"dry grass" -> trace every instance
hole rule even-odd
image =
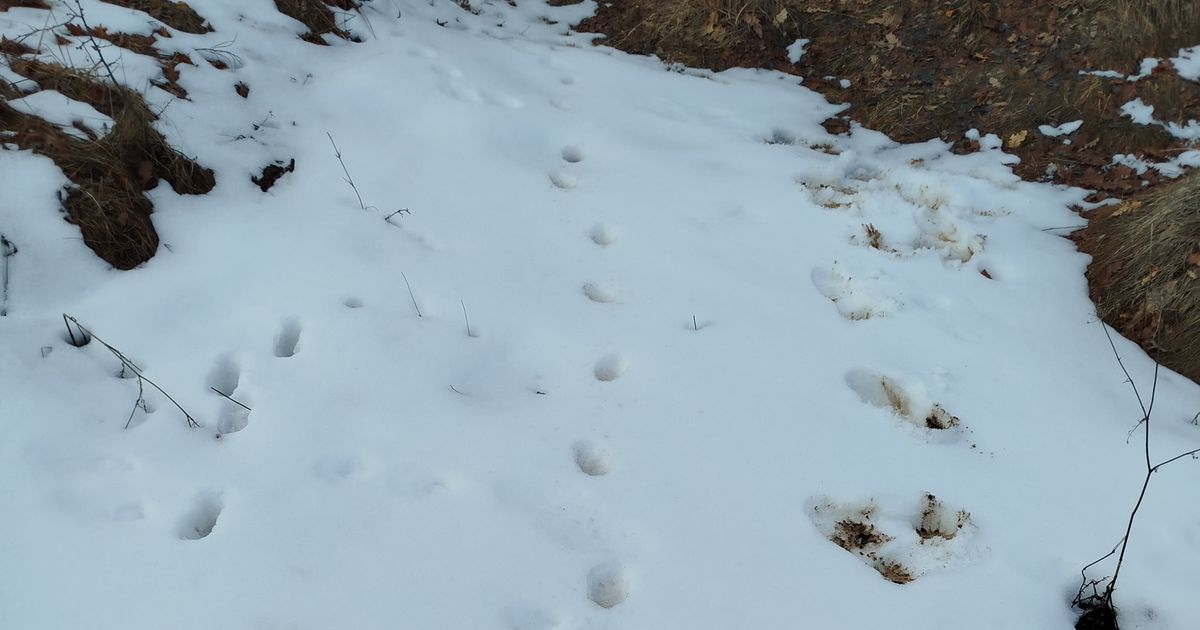
[[[169,0],[103,0],[107,3],[142,11],[177,30],[189,33],[200,34],[212,31],[204,18],[185,2],[173,2]]]
[[[1095,218],[1081,237],[1081,247],[1095,257],[1089,272],[1089,281],[1099,314],[1128,337],[1140,342],[1166,366],[1194,379],[1200,380],[1200,174],[1193,173],[1170,185],[1163,185],[1143,198],[1129,201]]]
[[[66,30],[71,36],[84,37],[88,36],[107,41],[118,47],[140,54],[153,57],[158,57],[158,52],[155,48],[156,39],[155,35],[142,35],[117,32],[110,32],[105,26],[98,26],[87,29],[73,22],[72,22],[65,25]]]
[[[26,8],[48,9],[50,7],[42,0],[0,0],[0,12],[6,11],[10,9],[19,7]]]
[[[1105,67],[1133,71],[1144,57],[1173,57],[1180,48],[1195,45],[1200,28],[1200,3],[1193,0],[1087,0],[1085,10],[1094,17],[1095,23],[1089,34],[1094,34],[1097,44],[1096,53],[1093,58]]]
[[[869,223],[862,226],[867,237],[868,245],[872,248],[879,250],[883,250],[883,240],[882,233],[872,224]]]
[[[63,201],[69,220],[80,227],[85,243],[100,257],[119,269],[129,269],[151,258],[157,249],[158,238],[150,219],[152,204],[144,193],[164,178],[179,194],[204,194],[215,185],[214,173],[176,151],[154,127],[155,117],[138,94],[127,88],[110,85],[76,70],[42,62],[9,58],[10,68],[40,83],[44,89],[57,89],[70,97],[90,104],[113,119],[113,126],[105,136],[88,139],[76,138],[39,118],[19,113],[0,101],[0,131],[11,132],[8,140],[22,148],[50,157],[74,184]]]
[[[306,41],[320,45],[324,45],[323,35],[331,34],[344,39],[355,41],[353,36],[339,24],[338,16],[331,10],[330,5],[347,12],[358,8],[358,4],[352,0],[275,0],[275,5],[280,12],[304,24],[310,30],[301,37]]]

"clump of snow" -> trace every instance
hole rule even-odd
[[[794,64],[799,62],[805,53],[805,49],[811,40],[804,38],[796,40],[786,48],[789,61]]]
[[[1172,121],[1165,122],[1154,118],[1154,106],[1146,104],[1139,97],[1125,103],[1121,108],[1123,115],[1130,117],[1135,123],[1145,125],[1156,125],[1161,127],[1174,137],[1193,142],[1200,140],[1200,121],[1192,119],[1183,124]]]
[[[1178,56],[1170,59],[1177,72],[1182,78],[1200,82],[1200,44],[1189,48],[1183,48],[1179,50]]]
[[[1154,106],[1146,104],[1139,98],[1136,98],[1123,104],[1121,108],[1122,114],[1132,119],[1136,124],[1148,125],[1155,124],[1157,121],[1153,118]]]
[[[1129,81],[1135,82],[1143,78],[1150,76],[1152,73],[1159,65],[1159,60],[1155,58],[1144,58],[1140,64],[1139,71],[1125,78]]]
[[[1055,126],[1049,125],[1041,125],[1038,127],[1040,134],[1050,137],[1058,137],[1071,134],[1078,130],[1083,124],[1083,120],[1076,120]]]

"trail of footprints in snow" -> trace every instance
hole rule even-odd
[[[249,424],[251,410],[252,394],[236,358],[228,354],[219,358],[209,374],[207,381],[208,386],[222,397],[217,415],[216,438],[244,430]],[[208,537],[213,531],[224,508],[220,493],[209,491],[200,494],[195,501],[193,508],[180,522],[178,536],[185,540],[198,540]],[[274,356],[281,358],[290,358],[299,352],[302,328],[298,319],[290,318],[284,321],[274,341]],[[363,303],[356,298],[349,298],[343,303],[349,308],[359,308]]]
[[[880,507],[875,498],[844,503],[825,496],[810,500],[810,520],[827,539],[856,556],[890,582],[905,585],[932,570],[968,561],[974,553],[970,541],[977,529],[967,510],[947,508],[936,496],[927,493],[910,505]],[[944,195],[926,185],[916,186],[896,184],[896,193],[913,208],[917,235],[911,239],[891,239],[872,223],[865,223],[851,241],[899,257],[910,257],[922,249],[937,251],[943,259],[959,268],[984,250],[985,236],[968,228],[959,219],[970,210],[950,208]],[[893,415],[932,436],[959,435],[964,431],[961,420],[927,395],[922,383],[870,370],[856,369],[846,374],[846,385],[866,404],[891,411]],[[836,263],[830,268],[813,269],[810,277],[815,288],[836,306],[839,314],[853,322],[888,317],[902,308],[904,304],[889,294],[887,277],[882,270],[854,274]],[[856,206],[858,190],[851,185],[801,180],[818,204],[834,210]],[[873,180],[878,176],[857,174],[849,179]],[[986,269],[980,270],[984,278],[993,279]]]
[[[628,567],[619,561],[606,561],[595,565],[586,573],[586,597],[597,606],[607,609],[619,605],[629,597],[631,586],[631,579]],[[590,440],[579,440],[572,447],[573,460],[580,472],[589,477],[601,477],[611,472],[613,457],[611,451],[605,446]],[[619,353],[612,353],[598,359],[593,368],[593,375],[596,380],[603,383],[617,380],[624,375],[629,366],[628,358]],[[591,301],[598,304],[608,304],[617,301],[617,292],[612,286],[597,282],[587,282],[582,285],[582,293]],[[591,229],[588,236],[596,246],[607,247],[616,242],[619,233],[610,226],[599,222]],[[564,191],[577,187],[578,179],[565,169],[549,173],[549,177],[554,186]],[[577,145],[566,145],[559,151],[566,168],[583,161],[585,157],[583,150]],[[574,78],[563,79],[565,85],[574,84]]]

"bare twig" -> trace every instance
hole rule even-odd
[[[402,276],[406,284],[408,291],[411,300],[415,310],[419,318],[423,318],[423,315],[419,307],[414,295],[411,285],[408,280],[406,274],[402,271]]]
[[[200,424],[167,392],[154,382],[145,376],[140,368],[120,351],[97,336],[91,331],[80,324],[76,318],[63,314],[64,320],[74,324],[82,334],[97,341],[113,354],[122,363],[123,367],[132,370],[139,382],[139,400],[144,400],[141,395],[142,381],[149,384],[162,394],[184,414],[189,428],[199,428]],[[72,332],[72,341],[74,337]]]
[[[63,314],[64,325],[68,333],[71,344],[76,347],[80,347],[86,344],[86,337],[83,337],[83,332],[80,333],[84,340],[84,343],[76,339],[74,331],[71,329],[67,314]]]
[[[464,319],[466,327],[466,330],[468,337],[475,337],[476,335],[472,332],[464,301],[460,299],[460,303],[464,315]]]
[[[411,214],[410,210],[406,208],[402,208],[397,210],[394,212],[384,217],[385,222],[391,222],[390,219],[394,216],[401,214]]]
[[[16,245],[0,232],[0,258],[2,258],[3,264],[2,276],[0,276],[0,316],[6,316],[8,311],[10,276],[10,258],[14,256],[18,251]]]
[[[344,171],[344,180],[354,191],[360,205],[360,209],[364,210],[368,209],[362,197],[347,168],[342,155],[335,142],[330,132],[326,132],[334,149],[335,155]]]
[[[78,13],[73,13],[73,17],[78,17],[82,23],[84,30],[87,34],[89,39],[89,44],[92,49],[97,55],[100,63],[104,68],[108,77],[113,85],[119,85],[113,72],[112,68],[104,56],[101,47],[94,36],[91,28],[86,19],[82,5],[80,0],[75,0],[75,5]]]
[[[1151,419],[1157,392],[1157,386],[1160,366],[1156,361],[1148,405],[1144,400],[1137,386],[1120,356],[1108,327],[1101,322],[1102,327],[1120,367],[1131,387],[1142,412],[1142,417],[1130,434],[1139,427],[1144,426],[1143,454],[1145,465],[1145,476],[1135,504],[1129,515],[1125,531],[1116,548],[1108,554],[1083,568],[1083,582],[1073,604],[1084,609],[1104,608],[1113,611],[1113,596],[1128,548],[1135,520],[1145,499],[1150,482],[1154,474],[1162,467],[1179,460],[1189,457],[1196,458],[1200,453],[1200,448],[1189,450],[1154,465],[1151,453]],[[1086,573],[1088,569],[1116,554],[1119,547],[1119,552],[1112,577],[1099,580],[1088,580]],[[1085,597],[1083,591],[1092,586],[1093,594]],[[1098,587],[1107,580],[1102,593],[1098,592]]]
[[[130,426],[132,420],[138,408],[146,409],[146,403],[144,397],[144,391],[143,380],[139,378],[138,381],[138,388],[139,386],[138,396],[131,410],[124,427],[127,430]]]
[[[210,389],[230,401],[236,404],[249,412],[253,410],[249,407],[233,398],[229,395],[221,391],[215,387],[210,387]]]

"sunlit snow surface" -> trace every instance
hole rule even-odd
[[[1140,433],[1125,441],[1140,413],[1087,298],[1084,257],[1067,239],[1085,192],[1019,181],[998,149],[957,157],[941,142],[901,146],[865,128],[833,137],[819,123],[840,109],[785,75],[764,71],[678,72],[565,33],[594,3],[554,9],[536,1],[477,3],[477,16],[448,1],[376,3],[348,24],[365,43],[315,47],[268,1],[192,1],[216,31],[161,40],[198,61],[181,69],[188,102],[148,88],[168,139],[217,173],[218,187],[205,197],[178,197],[164,184],[150,192],[163,245],[155,258],[132,272],[115,272],[94,257],[59,213],[55,193],[67,180],[45,157],[0,150],[0,231],[19,248],[9,263],[8,315],[0,323],[0,627],[15,629],[468,629],[1069,628],[1080,568],[1116,544],[1141,482]],[[1195,628],[1196,564],[1200,548],[1199,464],[1184,460],[1158,474],[1142,509],[1118,594],[1124,628]],[[1163,457],[1200,445],[1200,388],[1164,370],[1154,405],[1155,451]],[[170,400],[146,384],[144,408],[134,409],[139,384],[97,340],[79,349],[66,342],[64,311],[123,353],[203,424],[192,430]],[[830,542],[841,520],[867,520],[890,540],[860,556]],[[158,26],[147,15],[87,0],[90,22],[147,32]],[[0,16],[0,31],[17,35],[47,23],[46,11],[16,8]],[[267,163],[295,158],[297,167],[265,195],[249,179]],[[1132,343],[1116,343],[1145,395],[1153,365]],[[218,71],[194,51],[228,41],[242,67]],[[882,578],[879,563],[899,563],[916,579],[902,586]],[[326,133],[334,137],[368,210],[346,183]],[[127,77],[141,89],[145,67],[130,53]],[[927,518],[954,537],[919,535]],[[927,492],[946,508],[926,518]]]

